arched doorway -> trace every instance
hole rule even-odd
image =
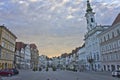
[[[110,67],[111,66],[107,65],[108,71],[110,71]]]
[[[117,65],[117,70],[120,70],[120,65]]]
[[[106,65],[104,65],[104,71],[106,71]]]
[[[4,63],[2,63],[2,69],[4,69]]]
[[[111,65],[111,70],[114,71],[115,69],[115,65]]]
[[[5,63],[5,68],[7,68],[7,63]]]

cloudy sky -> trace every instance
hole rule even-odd
[[[82,45],[83,43],[84,35],[86,32],[86,21],[84,16],[86,12],[86,0],[0,0],[0,22],[1,26],[3,24],[9,29],[18,37],[17,41],[21,41],[25,43],[34,43],[38,46],[39,52],[40,54],[44,54],[50,57],[59,55],[66,52],[66,53],[70,53],[76,47],[78,47]],[[113,21],[120,11],[120,0],[90,0],[92,8],[94,9],[94,12],[96,12],[96,16],[95,14],[97,24],[106,25],[111,25]]]

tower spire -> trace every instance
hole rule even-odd
[[[87,0],[87,8],[86,12],[92,12],[92,10],[89,0]]]

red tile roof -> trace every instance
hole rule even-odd
[[[37,49],[37,46],[34,44],[30,44],[30,48]]]
[[[120,22],[120,12],[114,21],[112,25],[112,26]]]
[[[26,45],[22,42],[16,42],[15,51],[18,50],[19,50],[20,52],[21,48],[24,48]]]

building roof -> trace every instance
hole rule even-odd
[[[37,46],[34,44],[30,44],[30,48],[37,49]]]
[[[115,19],[112,25],[110,26],[112,27],[110,27],[99,34],[96,36],[104,36],[102,35],[113,29],[115,27],[113,26],[119,23],[120,23],[120,12],[117,17]]]
[[[24,47],[27,45],[22,42],[16,42],[15,51],[18,50],[19,52],[22,48],[26,48]]]
[[[120,22],[120,12],[114,21],[112,25],[112,26]]]
[[[7,28],[3,25],[0,25],[0,27],[5,29],[7,31],[13,36],[17,39],[16,35],[15,35]]]
[[[68,54],[66,53],[62,54],[61,53],[61,58],[64,58],[68,56]]]

